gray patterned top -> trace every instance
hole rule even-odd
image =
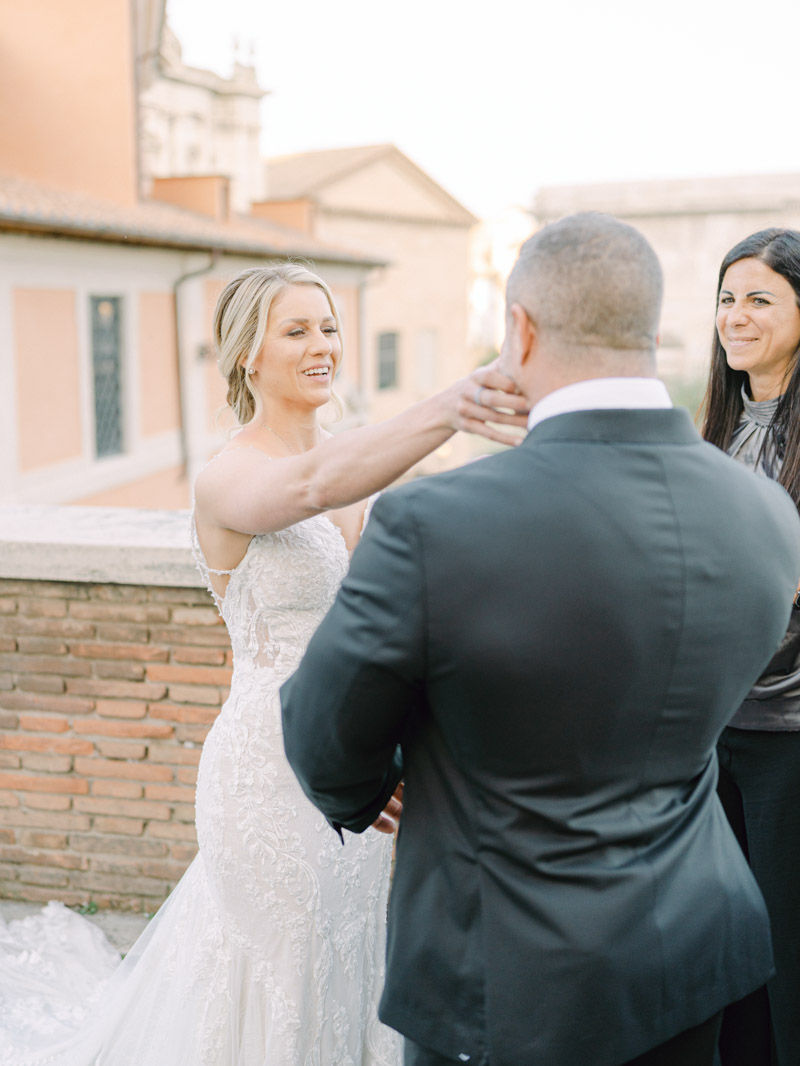
[[[762,675],[732,719],[730,725],[739,729],[770,731],[800,731],[800,611],[792,609],[789,626],[781,644]],[[776,480],[780,477],[782,459],[773,440],[768,439],[770,425],[781,398],[754,402],[742,389],[744,408],[739,424],[733,434],[728,449],[728,454],[761,476]]]
[[[764,449],[764,443],[768,436],[769,427],[782,397],[763,401],[752,401],[742,388],[742,395],[744,407],[740,421],[732,436],[727,452],[732,457],[760,475],[776,480],[780,475],[782,460],[776,453],[774,446],[770,441]]]

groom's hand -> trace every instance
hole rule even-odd
[[[403,783],[400,782],[384,810],[378,818],[373,824],[373,828],[383,833],[392,834],[396,829],[402,810]]]

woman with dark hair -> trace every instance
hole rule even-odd
[[[724,732],[718,747],[720,768],[719,794],[727,815],[764,894],[772,924],[776,972],[766,987],[727,1009],[720,1044],[722,1066],[796,1066],[800,1061],[800,882],[797,872],[800,855],[800,592],[783,642]],[[753,234],[732,248],[723,260],[719,273],[716,322],[703,437],[758,474],[780,482],[800,507],[800,231],[772,228]]]

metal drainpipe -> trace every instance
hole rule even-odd
[[[188,475],[189,459],[189,453],[187,427],[187,405],[184,386],[184,378],[181,354],[181,337],[179,303],[179,289],[186,281],[207,274],[214,269],[220,257],[220,252],[216,249],[211,249],[209,262],[205,267],[185,273],[177,278],[173,284],[173,291],[177,379],[179,403],[181,470],[182,475]]]

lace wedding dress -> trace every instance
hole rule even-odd
[[[49,904],[42,914],[0,927],[0,1063],[4,1066],[286,1066],[400,1066],[401,1038],[377,1021],[377,1005],[382,986],[386,911],[391,863],[391,837],[370,829],[360,836],[347,835],[345,845],[303,795],[284,756],[278,688],[296,668],[314,630],[330,605],[348,566],[348,554],[341,532],[324,516],[316,516],[274,534],[254,537],[217,604],[228,627],[235,656],[231,693],[206,740],[199,767],[196,817],[200,851],[177,886],[120,965],[91,924],[58,904]],[[195,552],[207,582],[210,578],[193,529]]]

